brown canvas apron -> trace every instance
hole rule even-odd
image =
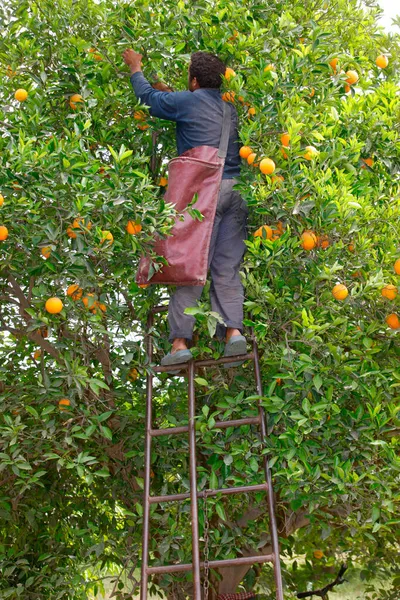
[[[161,269],[155,273],[151,267],[151,260],[149,256],[143,256],[140,260],[135,282],[142,284],[204,285],[207,279],[209,247],[228,145],[231,122],[231,109],[224,101],[223,110],[223,124],[219,149],[208,146],[200,146],[189,150],[169,162],[168,177],[168,188],[165,198],[166,202],[174,203],[177,213],[184,213],[184,220],[176,218],[171,237],[157,238],[154,244],[154,251],[167,260],[168,265],[162,265]],[[202,221],[196,220],[185,210],[193,200],[196,193],[198,198],[193,207],[204,216]]]

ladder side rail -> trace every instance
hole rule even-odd
[[[145,468],[144,479],[143,502],[143,522],[142,545],[141,585],[140,588],[140,600],[147,600],[148,584],[149,538],[150,516],[150,490],[151,472],[152,414],[153,376],[149,369],[146,379],[146,414],[145,421],[146,425],[145,444]],[[147,353],[148,364],[151,364],[153,353],[153,342],[151,332],[154,321],[153,313],[149,313],[147,323],[146,353]]]
[[[267,498],[273,556],[274,575],[276,587],[276,600],[284,600],[280,557],[279,542],[275,509],[275,502],[272,483],[272,478],[267,455],[264,454],[263,460],[263,464],[267,486]],[[254,363],[258,396],[263,396],[263,391],[259,359],[258,348],[254,332],[252,334],[253,344]],[[266,445],[267,433],[266,416],[260,399],[259,404],[261,441],[264,446]]]

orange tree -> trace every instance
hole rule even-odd
[[[357,1],[295,1],[290,4],[217,0],[165,0],[58,2],[5,0],[1,5],[0,212],[1,384],[0,393],[0,587],[2,598],[86,598],[110,578],[116,596],[130,599],[135,592],[140,553],[145,374],[147,369],[143,344],[147,309],[165,299],[167,290],[137,287],[134,275],[140,253],[148,248],[155,233],[167,234],[175,211],[163,201],[167,159],[174,155],[174,125],[151,118],[135,101],[120,54],[128,46],[142,51],[147,76],[184,90],[190,53],[199,49],[218,53],[234,71],[224,85],[225,100],[234,102],[239,112],[244,161],[239,187],[250,208],[248,251],[242,273],[246,289],[247,326],[253,326],[262,351],[263,403],[269,414],[268,448],[274,473],[283,559],[287,595],[328,581],[340,560],[359,566],[366,581],[379,575],[391,583],[374,598],[397,598],[399,521],[398,396],[399,262],[399,197],[400,101],[398,91],[399,39],[378,29],[375,2],[362,10]],[[248,365],[227,373],[209,370],[198,376],[199,489],[260,482],[260,444],[251,429],[215,431],[214,420],[254,414],[256,402],[252,369]],[[209,499],[207,509],[211,525],[210,555],[216,559],[269,550],[269,539],[263,495],[228,500]],[[190,559],[188,504],[159,507],[152,514],[151,553],[155,563]],[[187,441],[163,439],[154,446],[152,484],[155,493],[175,493],[188,488]],[[162,375],[156,382],[156,425],[163,426],[185,421],[185,380]],[[247,588],[259,585],[268,598],[274,595],[268,566],[212,573],[214,591],[234,592],[242,581]],[[204,300],[196,311],[198,335],[195,353],[217,357],[222,347],[208,339],[217,321]],[[165,577],[153,582],[171,598],[190,597],[190,576]],[[158,354],[165,349],[165,322],[162,318],[153,331]]]

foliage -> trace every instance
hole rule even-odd
[[[166,289],[139,288],[133,280],[138,259],[156,233],[168,234],[175,214],[158,184],[174,151],[174,125],[150,117],[134,98],[120,54],[130,45],[144,53],[144,71],[152,81],[163,80],[176,89],[186,89],[189,54],[200,49],[218,53],[237,73],[225,85],[239,112],[241,141],[262,157],[272,158],[283,181],[275,180],[244,164],[239,187],[250,208],[250,234],[264,224],[280,228],[272,240],[250,235],[243,276],[246,287],[247,326],[253,326],[262,351],[263,403],[268,412],[269,430],[268,448],[274,473],[283,557],[290,559],[284,571],[288,594],[330,581],[341,559],[362,564],[365,579],[396,576],[392,568],[399,538],[399,333],[388,328],[384,317],[399,310],[399,297],[391,302],[380,295],[384,284],[399,284],[392,264],[400,257],[399,232],[400,99],[398,86],[399,38],[385,33],[375,24],[379,11],[374,1],[362,9],[355,0],[278,2],[214,0],[88,1],[30,2],[5,0],[0,8],[0,65],[1,69],[0,162],[1,224],[8,227],[9,239],[0,242],[1,347],[0,446],[0,594],[2,598],[84,598],[97,589],[108,570],[118,569],[129,578],[119,597],[131,598],[136,585],[132,572],[139,563],[146,362],[143,343],[148,308],[166,299]],[[261,446],[251,428],[214,430],[215,420],[255,415],[257,399],[251,367],[247,366],[228,373],[208,370],[198,376],[199,489],[261,482]],[[220,558],[269,547],[264,496],[209,499],[207,506],[212,531],[211,555]],[[151,547],[154,561],[190,560],[189,506],[161,506],[152,512]],[[188,491],[187,441],[161,437],[154,445],[152,490],[161,494]],[[156,380],[155,425],[162,428],[186,420],[185,380],[162,375]],[[197,354],[217,356],[223,348],[207,336],[216,321],[205,300],[198,314]],[[187,576],[162,578],[156,583],[175,599],[191,593]],[[309,229],[330,244],[307,252],[299,244],[301,233]],[[249,568],[244,585],[269,585],[270,569]],[[158,359],[166,348],[166,321],[161,317],[153,332]],[[50,315],[44,309],[47,298],[59,296],[65,305],[60,314]],[[357,70],[361,80],[345,95],[345,70]],[[350,295],[341,303],[330,292],[335,283],[345,283]],[[68,285],[78,284],[87,300],[65,295]],[[142,230],[133,236],[124,230],[129,220],[142,224]],[[315,145],[320,154],[310,161],[304,159],[304,148]],[[382,71],[375,64],[376,56],[385,53],[390,65]],[[239,585],[230,571],[220,572],[224,584]],[[281,153],[280,135],[289,132],[291,146]],[[13,99],[18,87],[29,91],[25,102]],[[71,401],[66,411],[58,407],[62,397]],[[316,548],[324,551],[323,559],[314,558]],[[337,56],[337,73],[328,63]],[[389,598],[385,590],[372,598]],[[46,259],[40,249],[51,247]],[[373,157],[372,167],[361,159]],[[103,239],[110,230],[114,241]]]

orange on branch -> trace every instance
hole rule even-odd
[[[142,130],[143,131],[147,130],[150,126],[147,124],[140,124],[142,125],[138,125],[138,129]]]
[[[346,82],[350,85],[352,85],[358,82],[359,78],[359,77],[358,73],[354,70],[350,70],[346,72],[347,77]]]
[[[335,299],[341,301],[345,299],[348,295],[348,291],[347,287],[343,284],[338,284],[333,287],[332,292],[333,295]]]
[[[274,172],[276,167],[274,162],[271,158],[266,158],[261,160],[259,167],[262,173],[265,174],[269,175],[273,173]]]
[[[235,99],[235,92],[231,91],[227,91],[222,95],[222,99],[227,102],[231,102],[233,103]]]
[[[257,155],[253,152],[248,155],[247,160],[248,164],[251,165],[253,164],[255,160]]]
[[[71,284],[67,289],[67,296],[71,297],[74,301],[80,300],[83,294],[83,289],[77,284]]]
[[[159,185],[160,187],[164,187],[168,186],[168,178],[164,177],[161,177],[159,181]]]
[[[396,297],[398,293],[398,288],[395,286],[391,284],[387,284],[381,291],[381,295],[386,298],[390,300],[394,300]]]
[[[141,231],[142,231],[142,225],[133,221],[129,220],[131,221],[128,221],[126,228],[127,233],[131,235],[135,235]]]
[[[248,116],[254,116],[256,113],[256,109],[254,107],[250,107],[248,110]]]
[[[228,81],[232,78],[236,76],[236,74],[234,70],[232,68],[228,67],[227,66],[224,76]]]
[[[394,269],[396,273],[396,274],[400,275],[400,258],[396,260],[394,264]]]
[[[305,152],[304,157],[305,159],[310,161],[317,156],[318,156],[319,152],[314,146],[308,146],[305,148]]]
[[[138,287],[144,289],[148,288],[150,284],[139,284]]]
[[[40,358],[42,353],[40,349],[38,349],[34,352],[33,357],[36,361],[37,360]]]
[[[323,558],[324,556],[324,554],[322,550],[315,550],[313,553],[314,558],[316,558],[318,560]]]
[[[70,405],[71,404],[69,399],[65,398],[61,398],[58,403],[60,410],[68,410],[68,408]]]
[[[133,116],[135,120],[141,121],[145,120],[147,116],[145,112],[142,110],[138,110],[140,111],[135,111]]]
[[[383,69],[387,67],[389,63],[389,62],[388,58],[384,55],[379,55],[376,59],[376,64],[379,68]]]
[[[114,239],[113,235],[110,231],[106,230],[105,230],[101,232],[101,237],[102,235],[101,242],[102,244],[107,241],[109,246],[110,245],[113,243]]]
[[[47,259],[51,256],[51,247],[48,246],[46,247],[41,248],[41,255]]]
[[[1,193],[0,195],[0,207],[3,206],[4,202],[4,197]]]
[[[397,314],[393,313],[386,317],[386,322],[387,324],[390,328],[395,330],[400,329],[400,320]]]
[[[272,177],[272,182],[275,183],[283,182],[284,181],[284,177],[281,175],[276,175]]]
[[[247,159],[250,154],[252,154],[252,149],[248,146],[242,146],[240,149],[239,153],[241,158],[246,159]]]
[[[27,98],[28,96],[28,92],[24,89],[20,88],[22,89],[17,89],[14,95],[15,99],[20,102],[24,102]]]
[[[254,232],[253,236],[255,237],[259,237],[268,239],[272,239],[273,233],[272,229],[270,226],[266,225],[262,225],[261,227]]]
[[[1,227],[0,225],[0,241],[4,241],[8,238],[9,232],[7,227],[2,225]]]
[[[345,84],[344,89],[346,94],[350,92],[351,90],[351,86],[347,84]]]
[[[136,368],[131,368],[128,374],[128,378],[133,382],[136,381],[139,377],[139,373]]]
[[[63,304],[61,300],[57,297],[51,297],[46,301],[45,306],[46,311],[51,314],[57,314],[61,312],[63,308]]]
[[[314,97],[315,93],[315,89],[313,88],[311,88],[311,90],[309,94],[309,97],[312,97],[310,98]]]
[[[287,153],[286,153],[284,148],[281,148],[280,151],[284,159],[288,159],[288,157]]]
[[[352,243],[348,245],[348,249],[350,252],[354,252],[355,250],[355,245]]]
[[[333,70],[336,75],[338,60],[338,58],[333,58],[329,63],[329,64]]]
[[[305,231],[301,236],[301,245],[304,250],[310,251],[310,250],[314,249],[317,243],[317,238],[314,232],[310,231]]]
[[[287,147],[291,146],[290,145],[290,141],[291,137],[289,134],[290,133],[283,133],[280,139],[282,146]]]
[[[276,69],[275,65],[271,64],[267,65],[264,69],[264,72],[272,71],[276,71]]]

